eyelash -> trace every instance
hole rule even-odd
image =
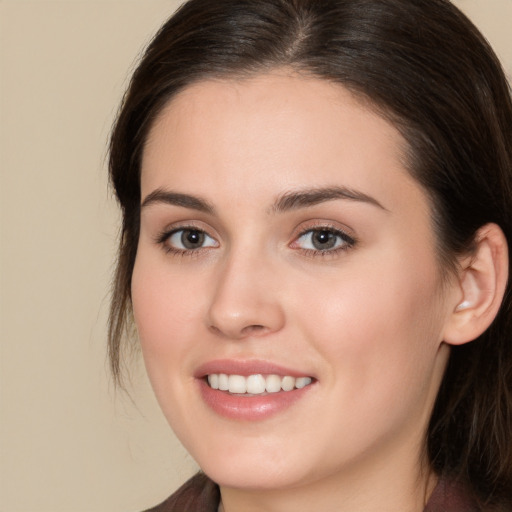
[[[296,244],[302,238],[309,234],[320,233],[327,233],[338,238],[341,242],[340,246],[329,249],[300,249],[305,255],[313,257],[334,257],[352,248],[357,244],[357,240],[352,236],[349,235],[344,231],[337,227],[336,227],[323,224],[310,227],[300,232],[292,244],[292,246]]]
[[[310,227],[300,232],[289,246],[293,247],[302,238],[309,234],[319,233],[324,232],[334,236],[341,240],[341,246],[322,250],[296,247],[306,255],[312,257],[320,257],[335,256],[354,247],[357,243],[357,240],[342,230],[328,225],[317,225],[319,226]],[[194,257],[213,246],[213,245],[191,249],[181,249],[174,247],[168,243],[170,238],[178,233],[187,231],[196,232],[214,240],[206,231],[195,226],[191,225],[189,226],[184,226],[163,232],[157,236],[156,243],[162,246],[165,252],[178,256],[185,256]]]
[[[156,239],[157,244],[161,245],[166,253],[169,253],[178,256],[198,256],[202,251],[207,249],[212,246],[200,247],[196,249],[181,249],[174,247],[168,243],[170,238],[178,233],[187,231],[200,233],[212,239],[205,230],[192,225],[182,226],[161,233]]]

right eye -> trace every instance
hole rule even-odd
[[[216,241],[203,231],[195,228],[182,228],[173,231],[164,237],[163,238],[162,243],[171,251],[181,252],[192,251],[208,247],[216,247],[219,245]]]

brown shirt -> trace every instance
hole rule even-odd
[[[220,500],[220,492],[218,486],[204,474],[198,473],[188,481],[170,497],[159,505],[145,512],[217,512]],[[481,510],[461,486],[441,478],[423,512],[480,512]]]

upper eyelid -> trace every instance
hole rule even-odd
[[[339,233],[354,240],[357,238],[355,234],[353,229],[348,226],[335,221],[323,220],[314,220],[300,223],[293,231],[292,239],[295,239],[311,231],[316,231],[327,230]]]
[[[340,235],[347,238],[353,238],[351,235],[344,230],[328,226],[323,227],[322,226],[318,227],[310,228],[304,230],[297,235],[296,238],[300,238],[305,235],[309,233],[321,231],[326,231],[331,232],[334,234]]]
[[[167,233],[169,235],[177,231],[186,229],[195,230],[203,232],[209,236],[213,238],[218,237],[217,231],[209,226],[205,226],[204,222],[197,220],[185,220],[164,224],[166,225],[158,230],[159,236]]]
[[[199,232],[203,234],[208,238],[217,242],[217,240],[207,232],[204,230],[189,226],[190,227],[183,227],[175,229],[170,231],[167,237],[168,238],[180,232],[187,231],[195,232]]]
[[[325,227],[317,227],[313,228],[306,229],[293,238],[292,244],[296,243],[300,239],[309,233],[313,233],[317,231],[328,231],[345,240],[346,244],[354,245],[358,241],[354,236],[339,228]]]

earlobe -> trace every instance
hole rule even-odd
[[[495,224],[488,224],[479,229],[475,237],[475,249],[471,256],[461,261],[461,268],[458,278],[460,293],[447,322],[444,333],[444,341],[449,344],[458,345],[472,341],[481,335],[491,324],[499,311],[504,295],[508,278],[508,258],[507,241],[500,227]]]

